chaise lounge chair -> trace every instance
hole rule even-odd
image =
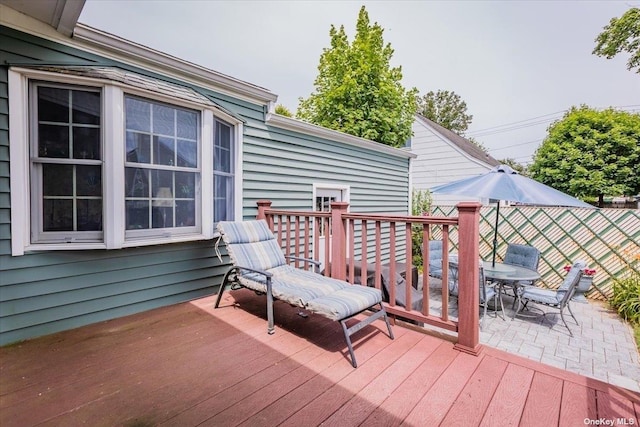
[[[242,287],[250,289],[259,294],[267,294],[267,308],[268,334],[274,334],[273,300],[277,299],[337,321],[341,323],[354,369],[357,364],[350,336],[380,318],[384,319],[390,339],[394,338],[390,323],[382,303],[382,295],[380,290],[363,286],[354,285],[309,271],[296,268],[288,264],[275,237],[264,220],[239,222],[220,222],[217,227],[226,246],[229,255],[234,266],[226,273],[214,307],[218,308],[224,290],[229,284],[233,290]],[[377,311],[350,327],[346,326],[346,321],[363,312],[377,307]]]

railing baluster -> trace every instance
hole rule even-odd
[[[309,251],[310,235],[310,230],[309,226],[310,222],[310,218],[306,215],[304,218],[304,258],[309,259],[310,257]],[[305,270],[309,270],[309,263],[305,260],[304,266]]]
[[[389,278],[389,303],[392,307],[396,305],[396,283],[395,276],[396,270],[395,266],[396,254],[396,238],[395,221],[391,221],[389,225],[390,227],[390,238],[389,271],[390,269]]]
[[[349,266],[348,270],[349,272],[349,276],[348,280],[351,284],[355,284],[355,220],[349,218],[348,222],[349,226],[348,228],[349,236],[347,236],[348,244],[348,250]]]
[[[422,286],[423,299],[422,312],[425,316],[429,316],[430,298],[430,290],[429,265],[430,253],[429,249],[430,233],[430,226],[427,224],[422,224],[422,252],[423,256],[422,259],[423,263]]]
[[[361,279],[360,283],[364,286],[367,286],[367,268],[368,270],[367,261],[367,256],[368,258],[367,249],[367,221],[363,219],[361,222]]]
[[[412,226],[411,222],[406,222],[405,225],[405,252],[406,256],[405,261],[405,290],[406,300],[405,307],[408,311],[412,310],[412,289],[413,284],[412,269],[412,248]]]
[[[296,257],[300,257],[300,248],[299,244],[300,240],[300,216],[296,214],[295,219],[295,232],[294,237],[295,235],[294,246],[294,253]],[[299,268],[299,262],[296,258],[295,264],[295,268]]]
[[[443,236],[442,240],[443,242],[443,246],[442,253],[443,251],[442,266],[442,318],[445,322],[449,320],[448,316],[449,294],[449,260],[448,262],[449,254],[449,229],[448,225],[444,225],[442,230]]]
[[[375,274],[374,285],[377,289],[382,290],[381,275],[381,268],[382,264],[381,257],[381,246],[382,248],[381,239],[381,221],[375,221],[375,236],[376,242],[375,247],[376,247],[375,270]]]

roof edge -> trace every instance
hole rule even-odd
[[[232,77],[148,47],[78,22],[73,35],[73,39],[98,48],[102,51],[106,50],[135,61],[142,61],[156,66],[160,66],[164,69],[170,69],[186,77],[196,77],[202,82],[218,86],[226,93],[230,95],[242,95],[246,98],[268,104],[277,100],[277,95],[267,89]]]
[[[268,113],[266,119],[266,123],[283,129],[294,131],[355,146],[391,155],[397,157],[412,159],[417,157],[417,155],[405,149],[395,148],[384,144],[348,134],[340,131],[333,130],[296,119],[272,113]]]

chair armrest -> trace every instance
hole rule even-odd
[[[290,260],[307,262],[313,265],[314,265],[314,271],[319,274],[320,265],[321,267],[321,262],[308,258],[294,256],[288,255],[290,256],[285,256],[285,259]]]
[[[263,275],[268,279],[272,278],[273,274],[269,272],[262,270],[255,269],[247,267],[239,266],[233,266],[230,270],[230,271],[234,270],[238,270],[238,273],[240,273],[240,270],[244,270],[255,273]]]

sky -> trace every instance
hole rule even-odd
[[[278,101],[295,113],[300,97],[307,98],[313,91],[320,55],[329,44],[329,27],[344,25],[349,39],[353,40],[359,8],[366,5],[370,20],[384,28],[384,39],[395,50],[390,65],[402,67],[404,87],[417,88],[420,94],[446,89],[460,95],[473,119],[466,134],[482,143],[496,159],[511,158],[522,164],[529,164],[535,151],[547,135],[547,128],[571,107],[585,104],[594,108],[612,107],[636,113],[640,111],[640,75],[626,69],[627,54],[608,59],[593,55],[594,40],[611,18],[620,16],[630,7],[640,7],[640,0],[618,1],[362,1],[163,1],[87,0],[79,22],[177,57],[265,88],[278,95]]]

